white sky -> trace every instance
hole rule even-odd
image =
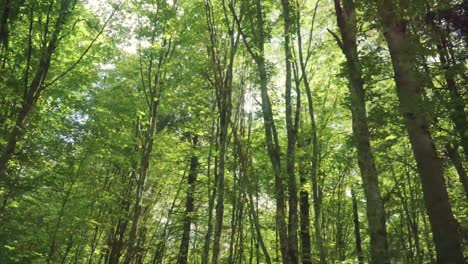
[[[118,47],[119,47],[126,52],[133,54],[136,54],[138,49],[139,43],[135,38],[133,33],[136,29],[138,25],[141,21],[136,15],[130,14],[127,12],[119,11],[114,14],[115,19],[111,20],[106,29],[106,34],[110,36],[115,35],[115,28],[117,27],[116,23],[119,23],[119,27],[125,26],[128,33],[124,40],[120,43],[118,43]],[[101,21],[103,23],[112,13],[114,9],[113,6],[122,4],[128,2],[128,0],[84,0],[84,5],[90,9]]]

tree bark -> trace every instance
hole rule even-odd
[[[423,88],[420,84],[414,62],[411,56],[411,36],[406,30],[406,22],[399,15],[392,0],[380,0],[377,5],[382,22],[384,35],[391,55],[400,109],[405,121],[418,170],[422,182],[425,204],[430,222],[436,249],[438,263],[451,264],[460,264],[464,263],[463,255],[461,247],[461,239],[457,229],[457,223],[453,215],[446,188],[442,164],[435,147],[425,115],[421,95]]]
[[[224,54],[219,51],[223,50],[222,43],[218,34],[213,14],[214,10],[211,5],[211,1],[207,0],[205,4],[206,17],[207,21],[210,40],[208,47],[208,51],[211,62],[214,80],[214,84],[216,91],[216,96],[219,115],[219,167],[216,185],[217,192],[216,203],[216,207],[213,248],[212,263],[217,264],[219,260],[219,256],[221,249],[221,237],[224,213],[224,205],[226,160],[228,140],[228,133],[231,116],[232,79],[233,73],[234,61],[239,37],[234,34],[234,30],[231,26],[227,18],[227,7],[224,8],[224,14],[225,24],[228,25],[228,45],[224,50]]]
[[[176,206],[176,202],[179,198],[180,193],[182,184],[185,180],[187,172],[187,168],[189,168],[191,162],[188,162],[186,169],[185,169],[180,182],[179,183],[176,193],[169,209],[167,213],[166,220],[165,222],[159,238],[158,239],[159,241],[156,246],[152,261],[150,262],[153,264],[162,264],[163,260],[166,250],[167,241],[172,231],[169,224],[172,222],[171,218],[174,212]],[[157,231],[156,229],[154,236],[156,236]]]
[[[293,263],[289,252],[289,247],[288,228],[286,222],[286,208],[284,187],[283,178],[283,174],[281,170],[280,147],[275,122],[274,124],[271,102],[268,92],[268,76],[266,68],[266,62],[264,57],[265,49],[264,50],[265,40],[264,17],[262,3],[260,0],[256,0],[254,4],[255,8],[255,13],[254,32],[258,32],[251,44],[242,28],[241,22],[237,16],[233,6],[229,6],[235,18],[239,30],[242,35],[245,46],[253,58],[257,66],[260,80],[261,96],[261,105],[266,141],[267,150],[272,166],[275,182],[276,214],[276,220],[279,236],[281,253],[283,264]]]
[[[305,87],[308,105],[308,111],[311,122],[312,144],[312,158],[311,175],[314,217],[314,231],[317,248],[321,264],[326,263],[326,258],[325,249],[323,243],[323,239],[321,223],[321,204],[317,179],[317,172],[319,160],[319,146],[317,128],[315,118],[314,105],[314,101],[308,77],[308,73],[306,69],[306,61],[303,54],[302,36],[301,32],[300,13],[297,9],[296,18],[296,31],[298,42],[298,48],[300,72],[302,73],[302,80]],[[302,259],[302,264],[308,264],[312,262],[311,255],[309,224],[310,219],[309,210],[310,205],[309,204],[308,194],[306,190],[301,190],[300,195],[301,225]],[[311,28],[311,39],[315,21],[315,17],[319,1],[317,1],[314,9],[314,13]],[[302,185],[306,185],[306,180],[301,173],[300,180]],[[300,78],[297,73],[295,77],[298,86],[300,83]],[[311,50],[307,50],[307,58]]]
[[[385,221],[385,215],[384,206],[378,181],[378,175],[370,142],[370,136],[367,119],[367,115],[365,101],[365,92],[363,86],[362,72],[358,55],[356,37],[356,15],[355,6],[353,0],[334,0],[338,25],[341,35],[341,40],[337,39],[338,43],[346,57],[348,71],[349,89],[351,102],[352,124],[354,141],[357,149],[358,161],[365,195],[367,203],[367,215],[371,240],[371,253],[372,263],[390,263],[388,252],[387,235]]]
[[[449,104],[445,104],[450,114],[450,117],[453,121],[455,130],[459,136],[461,145],[464,151],[465,160],[468,160],[468,120],[465,108],[465,103],[463,98],[459,91],[458,85],[456,82],[456,70],[454,66],[457,63],[455,58],[451,52],[452,44],[450,41],[450,36],[437,24],[436,20],[431,20],[430,23],[436,39],[436,46],[444,76],[446,82],[444,87],[448,90],[449,96]],[[463,62],[459,62],[460,65],[464,65]],[[462,70],[466,70],[464,66]],[[462,76],[465,72],[461,72]]]
[[[296,120],[293,120],[292,89],[292,78],[291,63],[293,60],[290,44],[291,24],[290,4],[288,0],[281,0],[282,6],[284,25],[284,39],[285,61],[286,78],[285,79],[285,99],[286,119],[287,141],[286,169],[286,173],[288,177],[288,199],[289,211],[288,224],[289,254],[292,263],[298,263],[298,239],[297,235],[298,225],[298,213],[297,209],[298,205],[297,186],[295,171],[295,149],[297,138],[297,130],[298,116],[296,116]],[[297,106],[299,109],[299,104]]]
[[[215,136],[210,137],[210,143],[209,152],[207,160],[207,167],[208,189],[208,217],[207,230],[205,236],[205,240],[203,246],[203,253],[201,259],[202,259],[201,264],[208,264],[210,244],[211,244],[212,230],[213,225],[212,224],[213,215],[213,211],[216,193],[217,171],[217,161],[216,156],[214,162],[214,176],[215,174],[214,181],[215,184],[212,191],[210,187],[212,182],[211,177],[211,168],[213,152],[214,140]],[[217,135],[218,125],[213,118],[211,131],[211,135]],[[214,111],[215,108],[214,103],[212,110]]]
[[[194,202],[195,186],[197,176],[197,172],[199,164],[197,156],[194,153],[191,158],[190,163],[189,172],[187,180],[188,187],[186,195],[186,200],[184,217],[183,232],[179,249],[177,264],[188,264],[188,257],[190,238],[190,234],[191,226],[193,219],[193,214],[195,210]],[[198,137],[194,136],[192,140],[192,145],[194,149],[198,141]]]
[[[312,264],[311,247],[310,230],[309,232],[310,226],[310,215],[309,211],[310,209],[309,202],[309,198],[308,191],[304,189],[307,183],[306,174],[300,166],[299,169],[301,189],[299,197],[300,201],[300,227],[301,249],[301,258],[303,264]]]
[[[122,211],[119,217],[116,226],[112,230],[107,243],[109,248],[109,252],[105,263],[112,264],[118,264],[124,248],[124,244],[125,236],[128,226],[130,215],[130,204],[131,206],[130,198],[133,188],[133,183],[134,171],[131,171],[127,177],[122,177],[124,178],[123,183],[127,182],[127,187],[124,193],[120,195],[121,197],[119,205]],[[125,176],[125,171],[120,172]]]
[[[156,122],[158,111],[161,92],[162,88],[159,85],[159,79],[157,76],[155,82],[155,87],[158,87],[159,91],[151,100],[149,118],[149,123],[145,132],[141,131],[137,134],[144,134],[142,141],[140,165],[137,172],[135,173],[136,177],[135,184],[136,182],[136,191],[133,210],[132,222],[128,240],[129,246],[125,258],[124,263],[127,264],[131,263],[134,259],[141,251],[138,247],[138,234],[140,218],[141,218],[142,209],[141,205],[143,200],[143,196],[146,189],[146,183],[154,141],[154,137],[156,132]]]

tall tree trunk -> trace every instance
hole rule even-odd
[[[197,156],[194,153],[191,158],[190,163],[189,172],[187,180],[188,187],[186,195],[186,200],[184,218],[183,231],[180,245],[179,250],[177,262],[179,264],[187,264],[190,239],[190,234],[191,226],[193,219],[193,214],[195,210],[194,202],[195,186],[197,176],[197,172],[199,164]],[[192,140],[192,144],[193,148],[196,148],[198,140],[198,136],[194,136]]]
[[[390,52],[394,71],[398,97],[401,111],[404,117],[409,136],[423,188],[424,198],[426,207],[430,222],[436,249],[438,263],[451,264],[459,264],[464,263],[460,236],[457,229],[457,224],[453,215],[446,188],[442,164],[435,147],[425,115],[421,95],[423,88],[420,84],[414,62],[411,56],[411,36],[406,30],[406,22],[400,17],[392,0],[380,0],[377,5],[378,11],[382,19],[384,35]]]
[[[217,190],[215,222],[213,249],[212,263],[217,264],[219,259],[220,249],[221,251],[220,245],[222,228],[224,212],[224,197],[225,165],[227,145],[228,122],[228,118],[227,114],[226,109],[221,111],[220,124],[220,147],[219,166],[217,183]]]
[[[215,135],[217,134],[218,126],[215,120],[213,118],[211,132],[212,137],[210,139],[210,144],[207,163],[208,193],[208,216],[207,229],[203,246],[203,253],[201,259],[202,259],[201,264],[208,264],[210,244],[211,244],[212,230],[213,225],[212,224],[213,212],[216,193],[217,171],[217,160],[215,157],[214,164],[215,164],[214,169],[214,173],[215,177],[213,182],[215,183],[212,189],[210,188],[212,180],[211,179],[211,168],[213,152],[214,143]],[[213,112],[215,108],[215,104],[213,104]]]
[[[345,209],[346,208],[343,204],[343,197],[345,189],[344,184],[343,178],[340,177],[337,188],[336,213],[337,218],[335,222],[336,228],[336,232],[335,247],[337,252],[336,257],[340,262],[345,262],[345,250],[346,252],[345,243],[345,235],[346,229],[345,231],[346,226],[344,221],[346,212]]]
[[[8,164],[15,152],[17,143],[20,139],[23,132],[27,117],[43,91],[45,88],[44,83],[51,64],[52,56],[56,50],[59,40],[59,36],[66,21],[71,12],[70,12],[73,7],[72,0],[62,0],[59,15],[56,22],[54,31],[47,45],[40,58],[39,65],[31,82],[25,91],[22,100],[21,107],[14,126],[8,136],[6,144],[0,158],[0,181],[3,181],[7,175]]]
[[[312,264],[311,247],[310,230],[309,232],[310,226],[310,216],[309,209],[310,211],[309,201],[309,197],[308,192],[309,191],[305,190],[307,183],[306,174],[304,170],[300,164],[299,166],[300,182],[301,186],[300,197],[299,196],[300,202],[300,226],[301,248],[301,258],[303,264]]]
[[[220,140],[219,169],[218,171],[217,188],[216,208],[214,237],[213,248],[213,252],[212,263],[217,264],[219,259],[221,234],[223,221],[224,209],[224,197],[225,165],[227,146],[227,137],[229,121],[229,116],[227,112],[231,110],[225,109],[226,105],[224,103],[221,107],[220,120],[220,135],[219,133]]]
[[[287,140],[286,171],[288,178],[288,200],[289,210],[288,225],[289,253],[292,263],[298,263],[298,239],[297,235],[298,225],[298,213],[297,208],[298,204],[297,187],[295,172],[295,149],[297,137],[297,125],[298,119],[293,120],[292,89],[292,78],[291,63],[293,59],[290,43],[291,25],[292,24],[290,10],[290,5],[289,0],[282,0],[282,6],[284,25],[284,39],[285,61],[286,74],[285,85],[285,98],[286,118]]]
[[[276,214],[276,220],[278,223],[280,242],[280,248],[284,264],[293,263],[289,254],[289,242],[286,221],[286,208],[283,178],[280,165],[280,155],[279,144],[276,131],[276,127],[273,122],[273,116],[270,99],[267,90],[267,76],[264,57],[257,58],[257,64],[261,81],[261,88],[262,108],[267,146],[267,148],[275,177]],[[259,6],[260,2],[256,5]]]
[[[0,54],[1,54],[3,50],[8,48],[9,32],[9,17],[12,4],[11,5],[11,0],[4,0],[0,6],[1,10],[0,9],[1,14],[0,19]]]
[[[416,252],[416,257],[419,264],[422,260],[422,256],[419,237],[418,210],[416,210],[417,206],[415,195],[419,191],[414,189],[414,185],[410,175],[410,168],[405,163],[406,186],[404,185],[402,187],[408,187],[409,191],[403,190],[404,202],[403,204],[406,209],[404,208],[407,212],[408,217],[408,223],[410,231],[411,231],[409,235],[413,236]],[[407,201],[410,200],[411,209],[407,209],[409,208]],[[409,192],[409,199],[406,197]],[[405,148],[405,152],[407,152],[406,147]],[[397,185],[397,192],[399,188]]]
[[[234,6],[229,6],[233,14],[246,47],[256,63],[260,80],[261,96],[261,105],[264,124],[267,151],[272,165],[275,182],[276,214],[276,220],[279,236],[282,259],[284,264],[293,263],[289,252],[288,228],[286,222],[286,208],[283,178],[283,174],[281,170],[280,147],[275,122],[274,124],[271,102],[268,92],[268,76],[266,68],[266,63],[264,55],[265,51],[264,47],[265,43],[264,16],[261,0],[255,0],[255,24],[252,25],[257,33],[255,37],[255,46],[250,46],[252,45],[243,31],[241,23],[235,12]]]
[[[100,230],[98,225],[96,225],[94,229],[93,236],[93,238],[91,242],[89,255],[88,257],[87,264],[91,264],[93,261],[93,257],[99,242],[102,231]]]
[[[251,223],[252,235],[256,240],[256,248],[258,252],[258,246],[261,248],[267,264],[271,264],[271,258],[268,252],[268,249],[263,239],[258,213],[258,209],[255,205],[253,196],[255,184],[252,180],[254,176],[251,157],[251,132],[252,118],[250,113],[247,123],[247,138],[244,142],[245,134],[245,128],[241,127],[239,135],[236,127],[233,128],[234,142],[236,146],[235,150],[239,160],[240,171],[239,174],[242,175],[242,187],[239,194],[242,195],[247,203],[248,215]],[[257,252],[257,262],[259,262],[259,255]],[[258,182],[256,186],[258,189]],[[258,176],[256,179],[258,181]]]
[[[443,71],[444,77],[446,82],[445,87],[449,93],[449,102],[446,106],[450,114],[450,117],[454,123],[454,127],[460,138],[461,145],[464,151],[465,159],[468,160],[468,118],[465,109],[465,103],[463,98],[459,91],[459,88],[456,82],[456,70],[454,66],[457,62],[450,52],[451,45],[450,40],[450,35],[441,28],[440,28],[435,19],[430,21],[431,26],[436,38],[436,46]],[[461,66],[464,62],[458,62]],[[466,74],[462,72],[461,74]]]
[[[77,170],[73,177],[69,187],[68,187],[62,202],[55,227],[53,231],[51,243],[49,250],[49,252],[46,259],[47,263],[50,263],[54,255],[57,239],[57,235],[61,226],[62,219],[63,219],[66,207],[69,200],[71,196],[73,188],[78,178],[81,174],[84,164],[87,158],[87,152],[85,152],[83,157],[80,162]],[[73,169],[73,162],[71,165],[72,171]]]
[[[243,104],[244,92],[241,87],[239,98],[240,98],[232,126],[232,134],[234,138],[233,154],[234,158],[233,171],[233,181],[231,195],[231,199],[232,203],[231,212],[230,233],[227,263],[235,263],[237,255],[236,253],[238,246],[239,231],[241,226],[244,207],[243,207],[245,195],[244,194],[244,182],[245,170],[242,165],[245,163],[242,149],[240,144],[238,144],[238,132],[244,137],[243,116]]]
[[[157,122],[161,97],[165,88],[164,83],[165,74],[163,68],[170,60],[173,54],[175,47],[172,42],[171,36],[166,34],[167,27],[162,27],[161,51],[160,49],[157,54],[150,54],[147,72],[148,76],[146,80],[143,74],[144,69],[140,69],[141,74],[140,78],[143,85],[142,89],[147,103],[146,116],[146,122],[137,121],[136,133],[137,141],[141,144],[138,149],[140,157],[138,165],[132,165],[136,172],[136,191],[133,209],[132,222],[131,228],[129,234],[127,254],[123,263],[128,264],[135,259],[139,259],[143,253],[142,249],[138,246],[141,240],[138,237],[140,220],[142,212],[142,204],[146,190],[146,183],[150,166],[151,156],[153,151],[154,139],[157,132]],[[155,27],[158,25],[153,25],[153,36],[151,43],[155,43]],[[144,56],[140,53],[140,57]]]
[[[172,231],[170,228],[170,224],[172,220],[171,218],[176,207],[176,202],[179,198],[179,195],[182,188],[182,184],[185,180],[187,172],[187,168],[190,168],[190,163],[189,161],[185,170],[179,183],[176,193],[169,209],[167,213],[166,220],[165,222],[156,246],[152,261],[150,262],[153,264],[159,264],[163,263],[164,256],[166,252],[167,241]],[[154,237],[158,231],[159,230],[155,230]]]
[[[228,27],[229,42],[227,46],[224,50],[224,54],[219,51],[223,49],[221,39],[218,35],[217,29],[213,15],[214,11],[210,0],[205,0],[205,6],[206,16],[208,27],[210,42],[208,46],[208,50],[212,68],[216,93],[217,104],[219,113],[219,166],[218,175],[216,185],[217,192],[216,203],[216,209],[213,247],[212,264],[218,264],[219,256],[221,249],[221,237],[224,213],[224,200],[225,170],[228,140],[228,133],[231,116],[232,79],[235,54],[236,54],[239,37],[235,35],[233,27],[228,21],[227,6],[223,7],[225,23]]]
[[[116,225],[110,233],[107,244],[108,244],[109,250],[108,256],[106,258],[106,263],[111,264],[118,264],[124,248],[124,244],[125,236],[128,226],[130,215],[130,204],[131,206],[130,198],[133,188],[134,180],[131,178],[135,178],[133,169],[127,177],[123,177],[123,182],[127,182],[127,187],[124,193],[119,196],[121,197],[119,205],[122,211],[121,214],[118,218]],[[122,175],[125,175],[125,171],[121,171]]]
[[[156,123],[158,111],[161,88],[159,85],[158,77],[156,77],[155,85],[159,90],[155,98],[151,98],[151,106],[149,116],[149,124],[146,131],[141,131],[136,134],[144,134],[144,138],[142,140],[140,165],[136,174],[136,189],[131,228],[129,234],[129,238],[128,242],[129,244],[125,258],[124,263],[127,264],[131,263],[134,259],[136,255],[140,253],[140,248],[138,248],[138,234],[140,218],[141,218],[143,196],[146,189],[146,183],[154,141],[154,138],[156,130]]]
[[[317,249],[319,253],[320,264],[326,264],[326,256],[323,241],[321,218],[321,204],[317,179],[317,172],[319,160],[319,146],[317,128],[315,118],[314,101],[309,81],[308,72],[306,68],[306,59],[304,58],[303,51],[301,28],[300,11],[297,9],[296,18],[296,32],[298,43],[299,64],[306,93],[308,105],[308,111],[311,122],[312,144],[312,158],[311,175],[314,217],[314,231]],[[302,252],[302,263],[305,264],[311,263],[310,233],[308,228],[310,219],[309,212],[309,207],[308,194],[306,190],[301,190],[300,196],[301,204],[301,230]],[[311,34],[310,38],[312,38],[313,29],[315,22],[315,17],[319,2],[318,0],[315,5],[311,28]],[[301,184],[305,184],[306,180],[301,174]],[[310,50],[307,50],[306,57],[310,55]],[[296,75],[297,82],[300,82],[300,77]],[[297,2],[297,6],[299,6],[299,2]]]
[[[358,159],[358,164],[360,169],[367,205],[367,215],[371,240],[371,253],[372,263],[390,263],[388,252],[387,237],[384,206],[378,181],[378,176],[370,142],[370,136],[367,119],[367,115],[365,101],[365,93],[363,86],[362,72],[358,55],[356,37],[357,30],[356,23],[356,15],[355,6],[353,0],[335,0],[334,2],[338,25],[341,35],[341,40],[336,36],[337,41],[346,57],[348,71],[349,89],[351,102],[352,122],[354,141],[357,149]]]

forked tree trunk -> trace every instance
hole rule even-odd
[[[227,47],[222,47],[223,43],[216,26],[215,27],[214,9],[211,4],[211,0],[205,1],[205,7],[208,30],[210,41],[207,48],[211,62],[218,109],[219,113],[219,165],[218,175],[216,183],[217,196],[216,198],[214,236],[212,262],[214,264],[218,264],[221,247],[221,238],[224,214],[224,206],[226,159],[228,149],[228,133],[231,116],[231,110],[232,82],[234,62],[239,37],[234,34],[234,29],[228,26],[228,43]],[[227,8],[225,5],[224,12],[224,18],[227,20]],[[229,20],[224,22],[229,26]]]
[[[156,77],[155,86],[159,88],[158,96],[151,99],[151,106],[149,114],[149,124],[146,133],[141,131],[135,134],[144,134],[142,141],[140,165],[137,171],[135,183],[136,183],[135,197],[133,209],[132,222],[129,234],[128,247],[124,262],[126,264],[130,264],[135,258],[137,254],[140,254],[141,250],[138,246],[138,235],[140,220],[142,212],[142,208],[143,196],[146,189],[146,183],[154,141],[154,137],[156,133],[156,121],[158,113],[160,95],[161,87],[159,87],[158,77]]]
[[[22,135],[26,122],[27,117],[39,98],[45,88],[44,83],[51,64],[52,56],[55,52],[59,41],[59,36],[70,14],[73,7],[72,0],[62,0],[60,11],[51,37],[41,55],[38,67],[30,84],[27,86],[23,96],[20,109],[14,126],[8,136],[6,144],[0,157],[0,181],[4,180],[7,175],[8,164],[16,149],[16,146]]]
[[[242,35],[244,43],[249,52],[253,58],[257,66],[260,81],[261,99],[261,106],[264,126],[267,150],[272,166],[275,183],[276,213],[276,222],[279,235],[280,245],[283,264],[293,263],[289,252],[289,247],[288,228],[286,222],[286,208],[283,175],[281,168],[280,147],[275,123],[273,119],[273,114],[270,97],[268,91],[268,77],[265,58],[264,56],[265,50],[264,46],[265,42],[264,17],[262,4],[262,0],[256,0],[254,4],[255,22],[252,26],[256,33],[254,44],[250,43],[242,28],[241,22],[237,16],[234,7],[230,6],[232,12],[239,30]]]
[[[459,86],[456,81],[456,76],[457,70],[455,64],[464,65],[463,61],[457,63],[456,59],[450,51],[452,44],[450,40],[450,35],[437,25],[436,21],[432,20],[430,23],[436,39],[436,46],[443,71],[444,77],[446,82],[444,87],[448,90],[449,96],[449,102],[445,104],[450,114],[450,117],[454,124],[455,131],[457,132],[460,139],[460,142],[464,152],[465,159],[468,160],[468,118],[465,109],[465,104],[463,96],[460,92]],[[465,67],[462,67],[461,74],[464,75]]]

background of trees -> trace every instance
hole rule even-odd
[[[215,0],[193,1],[184,0],[106,1],[53,0],[26,1],[0,0],[0,263],[395,263],[466,263],[468,231],[468,154],[467,83],[468,5],[467,1],[433,0],[410,1],[392,0],[365,1],[351,0]]]

